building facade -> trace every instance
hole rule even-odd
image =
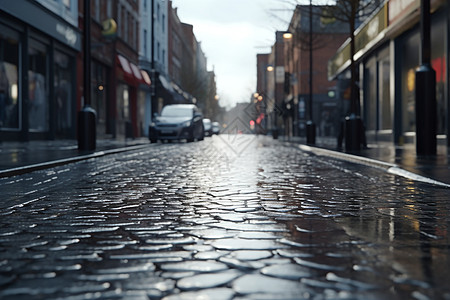
[[[82,38],[78,25],[78,10],[77,1],[23,1],[2,1],[0,9],[0,140],[19,140],[26,141],[33,139],[75,138],[76,134],[76,114],[77,110],[76,59],[77,55],[81,49]]]
[[[157,93],[162,95],[155,87],[158,82],[161,87],[160,75],[168,83],[168,14],[169,10],[168,1],[162,0],[141,0],[140,3],[140,37],[139,66],[148,74],[152,77],[153,85],[148,89],[141,89],[138,96],[139,108],[139,118],[143,125],[143,131],[144,135],[148,135],[148,128],[151,122],[154,113],[160,112],[158,103],[163,101],[158,101]]]
[[[357,51],[355,57],[359,67],[359,78],[361,85],[361,112],[366,128],[366,134],[368,141],[374,143],[385,141],[397,144],[414,143],[416,127],[415,112],[415,70],[420,64],[421,43],[420,38],[420,1],[412,0],[401,1],[397,0],[392,0],[381,5],[371,18],[356,32]],[[450,142],[448,138],[450,127],[448,119],[449,115],[448,78],[449,33],[450,19],[448,1],[434,0],[431,3],[431,64],[436,73],[437,127],[437,142],[448,146]],[[329,78],[336,81],[338,86],[348,79],[348,43],[344,43],[340,49],[329,63]]]
[[[207,71],[206,58],[193,32],[193,26],[180,21],[170,1],[160,0],[90,0],[90,26],[91,62],[89,99],[84,99],[84,60],[83,45],[85,12],[84,1],[70,0],[26,0],[0,1],[0,140],[27,141],[31,139],[75,139],[77,135],[77,115],[85,104],[90,104],[96,112],[96,137],[101,138],[113,138],[120,139],[146,136],[153,114],[160,112],[163,106],[172,103],[196,103],[198,97],[205,110],[214,111],[205,101],[218,105],[216,99],[215,75]],[[188,80],[195,77],[193,83]]]
[[[348,27],[335,20],[326,20],[320,17],[323,6],[297,5],[287,31],[276,31],[276,40],[271,52],[265,55],[260,53],[257,57],[257,92],[259,96],[263,96],[263,101],[268,117],[267,123],[268,129],[287,136],[302,136],[306,134],[306,122],[312,119],[316,125],[317,134],[323,136],[330,136],[336,134],[339,118],[335,117],[339,108],[338,104],[333,97],[329,97],[329,93],[333,86],[328,80],[327,62],[335,53],[342,43],[348,36]]]
[[[138,95],[142,89],[148,90],[150,85],[149,74],[138,67],[139,63],[138,51],[140,42],[139,31],[140,26],[139,5],[137,1],[120,0],[108,1],[94,0],[90,1],[91,23],[90,29],[91,45],[91,81],[90,102],[96,113],[96,129],[98,138],[115,138],[120,139],[144,136],[143,123],[140,112],[142,107],[138,100]],[[83,51],[78,54],[78,96],[81,108],[83,104]],[[83,31],[84,8],[83,1],[79,1],[80,30]]]
[[[324,6],[308,5],[298,5],[295,10],[287,32],[292,33],[292,37],[286,41],[284,50],[286,59],[285,64],[286,69],[285,96],[285,105],[287,113],[286,120],[286,128],[290,128],[288,135],[304,135],[307,120],[312,120],[316,126],[316,136],[333,136],[337,134],[339,120],[336,116],[339,109],[337,102],[329,93],[334,85],[328,81],[327,62],[349,35],[348,25],[334,19],[321,17]]]

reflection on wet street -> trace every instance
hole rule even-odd
[[[0,299],[340,299],[450,299],[449,215],[448,189],[412,181],[386,173],[382,170],[309,154],[287,144],[282,144],[269,138],[243,135],[223,136],[209,138],[202,142],[151,145],[147,148],[104,157],[16,177],[1,179],[2,194],[0,226]]]

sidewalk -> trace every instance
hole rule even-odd
[[[90,158],[98,157],[112,153],[116,153],[146,146],[150,143],[147,138],[140,138],[138,139],[117,140],[109,139],[98,139],[96,145],[96,150],[92,152],[82,152],[78,151],[78,147],[77,140],[54,140],[19,142],[0,142],[0,178],[5,177],[23,174],[36,170],[49,168],[54,166],[61,165]]]
[[[76,161],[147,146],[149,142],[147,138],[132,139],[124,140],[101,139],[97,140],[96,152],[90,153],[80,153],[77,148],[77,140],[65,140],[18,142],[0,142],[0,177],[6,177]],[[390,143],[368,144],[368,149],[364,149],[357,153],[350,154],[356,155],[356,159],[360,157],[367,158],[382,162],[430,179],[444,183],[450,184],[450,157],[447,146],[438,145],[438,153],[436,157],[426,158],[417,157],[414,144],[408,144],[399,147]],[[336,150],[336,138],[329,138],[317,137],[316,143],[311,149],[319,148],[330,150],[329,155],[337,154],[346,152]],[[285,137],[279,137],[280,141],[289,142],[306,145],[306,138],[293,138],[289,140]]]
[[[368,144],[368,149],[363,149],[357,153],[348,153],[348,154],[363,158],[367,158],[389,164],[402,170],[440,182],[450,184],[450,153],[447,146],[443,145],[438,145],[437,150],[437,155],[434,157],[417,157],[414,144],[407,144],[400,146],[387,142],[377,142],[379,143]],[[344,150],[337,150],[337,143],[336,138],[322,137],[316,137],[316,144],[312,147],[316,147],[333,151],[337,154],[342,153],[346,153]],[[306,138],[291,138],[290,142],[302,144],[306,145]],[[286,138],[280,140],[288,141]]]

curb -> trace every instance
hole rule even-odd
[[[138,145],[119,148],[107,150],[100,151],[89,154],[76,156],[47,162],[40,163],[19,167],[3,170],[0,171],[0,178],[12,177],[13,176],[21,175],[35,171],[42,170],[50,168],[68,164],[90,159],[102,157],[107,155],[119,153],[144,148],[149,146],[151,144],[145,144],[143,145]]]
[[[323,156],[330,157],[353,163],[364,165],[376,168],[385,170],[387,173],[406,178],[412,180],[439,186],[443,187],[450,188],[450,184],[438,181],[406,170],[395,164],[389,163],[382,161],[365,157],[360,156],[331,150],[322,148],[304,145],[295,145],[300,149],[318,156]]]

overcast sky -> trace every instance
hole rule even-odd
[[[178,15],[181,21],[193,25],[196,38],[200,43],[208,61],[208,70],[215,70],[218,93],[220,97],[220,105],[229,108],[240,102],[247,102],[256,88],[256,53],[269,53],[274,42],[276,30],[286,30],[294,7],[286,4],[284,0],[173,0],[173,7],[178,7]]]

